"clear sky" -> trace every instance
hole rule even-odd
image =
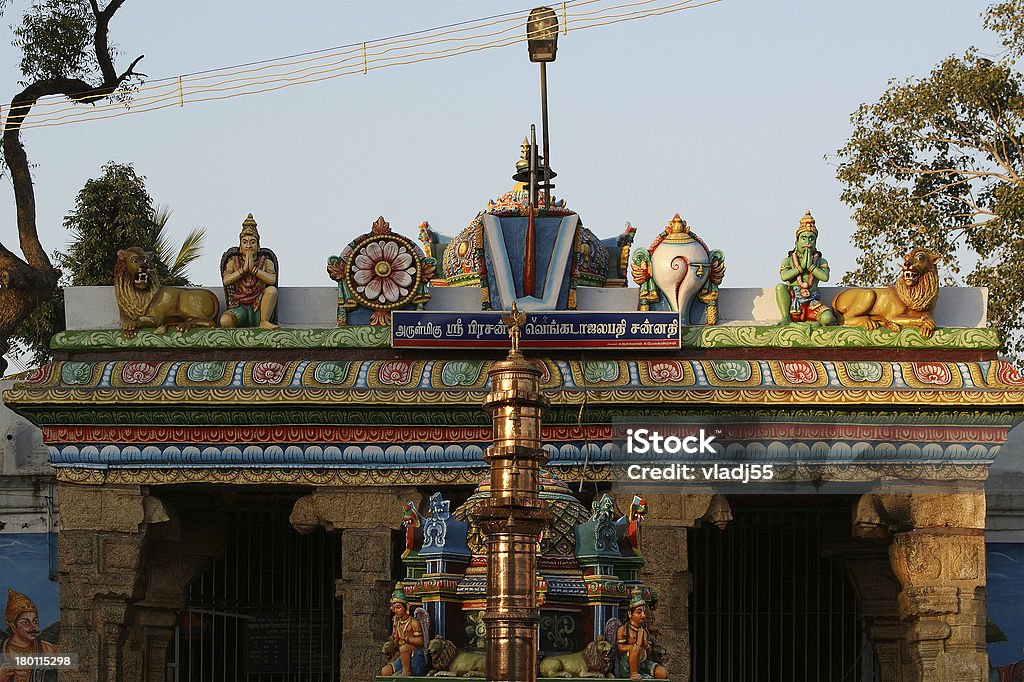
[[[646,246],[677,211],[712,247],[725,249],[728,269],[724,286],[771,286],[803,211],[812,210],[821,232],[819,243],[837,278],[854,265],[850,209],[840,202],[832,155],[849,137],[849,115],[860,103],[875,101],[890,79],[925,75],[941,58],[976,44],[987,55],[997,52],[996,38],[980,29],[984,3],[971,0],[726,0],[706,7],[584,31],[560,36],[557,62],[548,67],[552,167],[559,173],[556,190],[600,238],[618,234],[627,220],[639,229],[635,245]],[[275,92],[81,124],[27,130],[23,136],[35,174],[41,238],[48,251],[64,247],[68,236],[61,223],[81,186],[108,161],[131,162],[146,178],[153,198],[172,207],[172,233],[180,239],[193,225],[209,229],[203,258],[191,268],[194,282],[219,284],[218,256],[237,241],[241,222],[250,211],[257,217],[263,244],[279,254],[282,286],[331,286],[325,263],[382,213],[395,230],[414,238],[424,218],[441,233],[456,234],[494,197],[508,190],[522,138],[540,117],[537,66],[529,62],[524,44],[453,58],[354,75]],[[525,2],[486,0],[344,2],[311,0],[295,3],[228,0],[126,1],[110,29],[122,67],[138,54],[146,54],[138,70],[157,78],[335,46],[531,7]],[[19,53],[5,40],[0,48],[0,98],[7,102],[17,90]],[[0,191],[3,243],[16,248],[13,195]],[[2,17],[7,31],[27,2],[16,3]]]

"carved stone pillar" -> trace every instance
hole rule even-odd
[[[390,635],[389,600],[394,588],[392,530],[400,527],[404,503],[411,501],[419,506],[423,496],[414,488],[321,488],[295,502],[289,523],[300,533],[312,532],[318,526],[330,531],[340,531],[341,553],[340,577],[336,584],[336,595],[342,606],[342,636],[340,662],[345,679],[357,682],[371,682],[386,662],[380,648]]]
[[[693,588],[687,546],[687,529],[696,527],[703,522],[709,522],[723,528],[732,517],[726,500],[723,496],[710,494],[652,493],[645,492],[644,498],[648,504],[649,512],[642,529],[642,552],[646,562],[641,574],[644,583],[655,590],[659,598],[659,607],[655,613],[659,644],[666,647],[669,655],[667,667],[671,679],[690,680],[691,658],[689,635],[689,595]]]
[[[988,663],[985,640],[985,560],[983,535],[951,535],[922,531],[898,532],[890,547],[890,556],[894,571],[904,589],[899,596],[900,617],[908,624],[907,635],[911,657],[920,672],[922,680],[939,680],[953,682],[984,682],[987,678]]]
[[[224,527],[208,521],[201,526],[191,525],[182,533],[177,523],[160,525],[156,532],[150,532],[152,548],[148,553],[145,567],[146,589],[143,599],[135,605],[133,624],[126,645],[126,655],[135,659],[132,665],[138,669],[146,682],[168,682],[167,661],[179,615],[185,606],[185,592],[190,581],[224,553]]]
[[[149,524],[163,522],[158,501],[148,499],[147,491],[137,486],[88,486],[61,484],[59,491],[61,526],[58,545],[62,623],[61,650],[79,654],[79,670],[60,673],[62,680],[104,680],[144,679],[137,660],[125,656],[124,644],[128,634],[133,602],[141,597],[143,583],[141,567],[144,554],[145,531]]]
[[[848,556],[841,559],[857,594],[866,625],[866,632],[872,643],[874,655],[881,675],[880,682],[913,682],[917,676],[916,670],[909,656],[905,628],[901,621],[897,600],[900,586],[891,569],[886,553],[877,554],[873,553],[869,556]]]
[[[126,659],[130,661],[130,667],[139,672],[139,676],[135,678],[149,682],[169,682],[167,666],[169,651],[178,621],[177,612],[162,608],[136,607],[133,622],[126,650]]]
[[[985,561],[984,542],[985,498],[981,490],[963,490],[949,494],[891,494],[869,495],[861,499],[854,522],[855,534],[866,535],[884,528],[893,533],[888,558],[901,588],[898,598],[899,614],[904,625],[908,654],[914,666],[917,680],[949,682],[983,682],[987,680],[988,666],[985,639]]]
[[[336,593],[342,604],[343,621],[342,628],[341,668],[346,674],[346,678],[358,682],[370,682],[386,662],[381,652],[381,645],[390,637],[390,621],[388,617],[389,598],[393,590],[391,529],[386,528],[350,529],[342,532],[341,577],[337,582]]]

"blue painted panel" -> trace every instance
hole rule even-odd
[[[1024,543],[986,543],[987,571],[987,602],[989,619],[1006,635],[1007,641],[988,643],[989,661],[991,668],[1024,661],[1024,586]]]
[[[0,598],[6,608],[8,590],[12,589],[29,597],[37,607],[40,626],[43,630],[60,620],[58,583],[50,577],[56,577],[57,534],[53,533],[0,533]]]

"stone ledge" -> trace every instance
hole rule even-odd
[[[947,350],[951,349],[998,350],[1001,346],[995,328],[938,328],[931,337],[926,338],[916,328],[907,328],[895,333],[885,329],[868,330],[857,327],[812,327],[808,325],[796,324],[784,326],[698,326],[683,327],[681,348],[686,349],[758,348],[874,348]]]
[[[119,350],[134,349],[156,350],[164,349],[278,349],[359,348],[391,348],[391,328],[382,326],[349,326],[336,328],[292,329],[284,328],[269,330],[255,328],[215,329],[197,329],[182,333],[172,331],[159,335],[150,330],[140,330],[134,338],[125,339],[119,330],[77,330],[60,332],[52,338],[51,349],[55,351]]]
[[[1001,347],[996,330],[989,328],[938,328],[930,338],[923,337],[917,329],[904,329],[897,333],[884,329],[870,331],[853,327],[811,327],[804,325],[781,326],[691,326],[682,328],[681,349],[726,349],[749,348],[785,349],[903,349],[996,351]],[[123,338],[120,330],[104,329],[63,331],[54,336],[50,347],[55,351],[72,352],[103,350],[234,349],[297,350],[347,348],[391,348],[391,328],[387,326],[348,326],[335,328],[282,328],[271,330],[252,328],[226,329],[197,329],[182,333],[171,331],[161,335],[149,330],[141,330],[132,338]]]

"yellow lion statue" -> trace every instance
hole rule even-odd
[[[437,636],[428,644],[428,651],[433,669],[427,676],[450,677],[471,677],[482,678],[486,676],[486,653],[476,652],[459,651],[451,641]]]
[[[872,331],[882,326],[897,333],[903,326],[917,326],[924,337],[930,337],[937,326],[932,316],[939,294],[939,279],[937,269],[940,257],[934,253],[922,248],[914,248],[904,259],[900,275],[891,287],[853,288],[840,292],[832,302],[833,309],[845,326],[860,326]]]
[[[118,251],[114,271],[114,289],[119,311],[123,338],[133,338],[139,328],[154,328],[155,333],[163,334],[169,325],[174,325],[178,331],[186,331],[195,327],[214,327],[219,314],[220,303],[213,292],[203,289],[180,287],[162,287],[155,271],[151,266],[152,255],[139,247],[131,247]]]
[[[581,678],[605,678],[612,677],[612,663],[611,658],[612,644],[604,640],[600,639],[589,644],[581,651],[570,654],[547,656],[539,663],[540,677]]]

